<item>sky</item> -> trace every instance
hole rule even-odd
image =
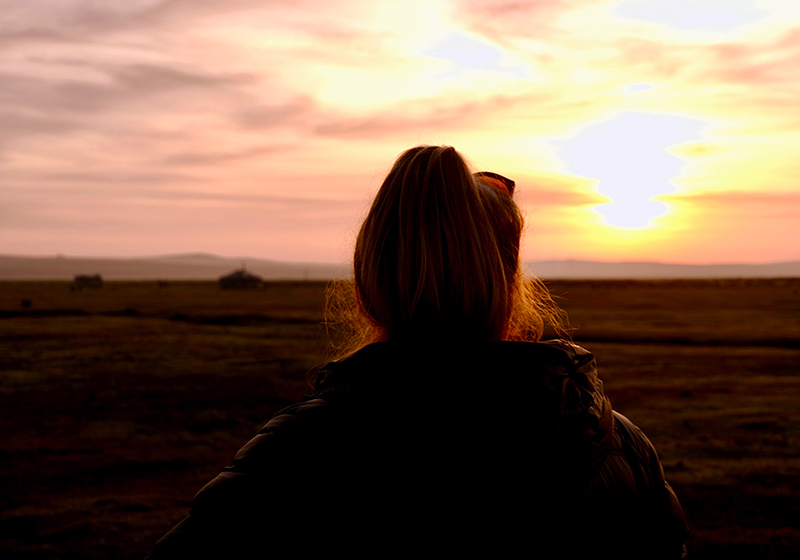
[[[477,170],[496,171],[517,181],[515,197],[526,215],[524,260],[579,259],[704,264],[800,260],[800,3],[795,0],[541,0],[531,1],[437,0],[0,0],[0,254],[129,257],[197,252],[298,261],[341,262],[349,260],[356,232],[385,174],[401,151],[420,144],[455,146]]]

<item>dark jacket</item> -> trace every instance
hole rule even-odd
[[[598,378],[594,357],[582,348],[560,340],[541,343],[481,342],[470,344],[407,345],[387,342],[369,345],[348,358],[327,365],[318,375],[315,394],[279,412],[237,454],[233,463],[196,495],[189,515],[157,543],[151,558],[234,558],[305,554],[340,549],[350,555],[380,557],[396,553],[445,555],[485,553],[494,556],[508,552],[546,558],[577,558],[588,553],[638,559],[681,558],[688,529],[678,500],[667,483],[653,445],[635,425],[612,409]]]

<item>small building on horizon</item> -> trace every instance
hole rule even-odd
[[[103,282],[101,274],[95,274],[93,275],[75,275],[72,286],[72,290],[95,289],[99,289],[103,287]]]
[[[233,272],[219,278],[219,284],[221,289],[259,289],[263,286],[263,281],[261,277],[247,272],[244,268],[233,271]]]

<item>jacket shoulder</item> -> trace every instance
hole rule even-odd
[[[644,432],[620,412],[613,411],[614,437],[601,470],[587,488],[592,500],[605,502],[608,515],[608,523],[626,528],[629,539],[626,545],[633,556],[643,551],[648,551],[646,557],[655,559],[682,558],[685,552],[684,543],[688,535],[688,526],[676,495],[666,480],[662,466],[655,448]]]
[[[227,557],[250,558],[258,548],[254,539],[263,532],[258,527],[270,526],[281,529],[270,544],[271,550],[281,553],[282,543],[297,543],[304,528],[292,523],[308,505],[311,494],[307,492],[319,474],[321,463],[326,454],[322,446],[326,439],[324,431],[334,426],[337,407],[322,398],[313,398],[285,408],[274,415],[253,438],[237,452],[231,465],[225,468],[195,495],[188,516],[157,542],[148,558],[218,558]]]

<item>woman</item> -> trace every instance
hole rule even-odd
[[[354,296],[347,318],[353,329],[345,344],[346,356],[318,372],[315,394],[279,413],[237,455],[233,464],[197,493],[189,516],[157,543],[151,557],[260,557],[275,553],[341,550],[351,555],[389,556],[401,552],[417,555],[508,554],[566,558],[601,552],[617,558],[681,558],[687,531],[681,507],[666,481],[654,449],[639,429],[612,409],[599,381],[592,354],[564,340],[539,342],[546,321],[558,325],[559,312],[540,284],[522,277],[518,253],[524,221],[513,199],[514,182],[493,173],[472,173],[454,148],[421,146],[402,153],[385,179],[359,232],[354,253]]]

